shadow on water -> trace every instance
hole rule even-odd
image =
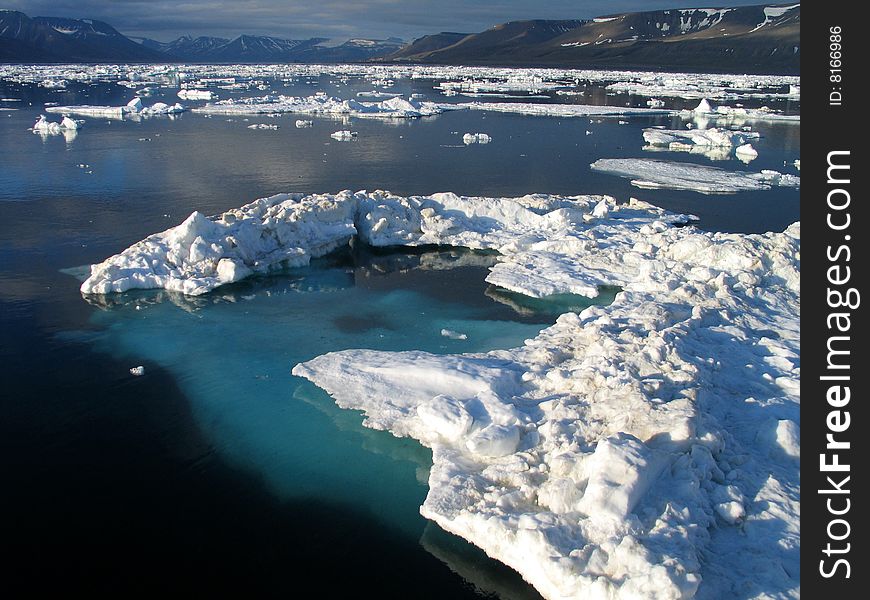
[[[88,336],[103,336],[97,328],[78,340],[62,335],[30,344],[4,365],[10,393],[3,407],[2,443],[16,460],[0,467],[10,491],[1,502],[6,513],[15,516],[4,529],[4,545],[15,553],[7,563],[16,587],[33,580],[33,590],[158,591],[170,582],[179,590],[294,592],[300,579],[328,581],[329,595],[372,589],[384,597],[467,597],[538,598],[536,592],[516,573],[465,542],[421,521],[422,538],[407,534],[370,507],[317,495],[290,496],[279,492],[264,473],[227,459],[219,441],[206,431],[194,399],[179,385],[179,373],[150,359],[145,377],[129,377],[130,358],[98,351]],[[452,248],[375,249],[357,245],[313,261],[312,266],[249,279],[194,298],[163,291],[136,291],[124,294],[87,297],[88,302],[106,311],[103,326],[164,302],[198,314],[256,297],[271,296],[273,311],[290,305],[272,303],[274,296],[327,293],[359,287],[378,294],[406,288],[435,299],[473,307],[475,318],[545,324],[574,303],[569,296],[551,304],[503,291],[502,295],[483,280],[497,255]],[[362,428],[359,412],[340,410],[322,391],[303,381],[290,395],[317,410],[361,450],[410,465],[417,486],[426,483],[432,454],[413,440],[397,440],[383,432]],[[347,313],[329,318],[330,326],[347,335],[391,326],[390,314],[349,305]],[[19,320],[4,333],[35,338],[43,334]],[[39,577],[47,567],[56,575],[51,578]],[[613,299],[604,293],[597,303]]]
[[[396,247],[377,248],[358,242],[311,261],[309,266],[249,277],[242,281],[222,286],[202,296],[191,296],[164,290],[134,290],[121,294],[83,296],[87,302],[99,308],[108,309],[124,306],[143,306],[170,302],[185,310],[196,311],[215,304],[243,302],[263,293],[270,296],[297,293],[333,291],[355,287],[375,292],[385,292],[401,289],[410,290],[441,302],[456,303],[476,309],[478,318],[550,325],[561,313],[579,312],[593,305],[607,305],[613,301],[620,288],[615,286],[602,286],[596,299],[574,294],[557,294],[541,298],[535,298],[488,284],[485,280],[490,268],[498,261],[498,252],[444,246]],[[344,333],[359,333],[377,329],[392,329],[389,316],[351,306],[349,312],[332,318],[331,323]],[[67,274],[76,275],[79,269],[66,269]]]
[[[7,459],[0,462],[4,491],[1,496],[5,591],[35,594],[58,591],[121,594],[158,593],[170,587],[181,592],[298,593],[303,579],[330,596],[373,591],[384,597],[478,598],[477,587],[458,578],[442,561],[358,507],[315,499],[278,500],[256,475],[228,466],[201,435],[190,411],[190,404],[167,372],[153,367],[145,377],[124,377],[125,366],[83,344],[68,343],[46,350],[46,345],[21,344],[15,357],[5,356],[0,445]],[[45,367],[39,377],[34,368],[18,368],[38,363]],[[489,568],[517,577],[497,563]],[[2,322],[7,333],[20,326]]]

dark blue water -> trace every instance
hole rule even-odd
[[[159,292],[136,292],[88,304],[78,293],[78,281],[60,270],[99,261],[151,233],[175,225],[195,209],[211,214],[281,191],[323,192],[382,188],[399,194],[460,193],[510,197],[527,193],[607,193],[626,201],[631,195],[671,209],[699,215],[702,228],[732,231],[780,230],[799,217],[798,191],[785,189],[720,196],[634,188],[624,179],[590,171],[588,164],[599,158],[641,156],[643,126],[682,127],[678,118],[652,117],[597,121],[455,111],[429,119],[395,122],[353,119],[348,127],[360,133],[350,144],[332,141],[328,134],[348,124],[318,117],[311,129],[295,129],[296,116],[241,118],[188,114],[129,123],[90,118],[75,139],[37,136],[28,131],[45,102],[124,104],[132,94],[122,86],[71,84],[66,92],[0,82],[0,98],[22,98],[0,114],[0,377],[0,443],[8,460],[0,461],[3,567],[12,588],[27,585],[35,592],[78,589],[163,592],[170,580],[174,589],[281,593],[299,591],[302,577],[325,587],[329,596],[367,588],[388,597],[535,597],[517,575],[419,517],[431,455],[416,443],[362,428],[360,414],[337,409],[324,392],[288,374],[294,363],[343,348],[472,352],[517,346],[565,310],[580,310],[588,303],[572,296],[537,301],[488,286],[483,280],[492,257],[435,249],[418,252],[374,252],[358,247],[274,277],[248,280],[194,300]],[[759,158],[748,167],[734,161],[718,165],[737,170],[777,169],[799,157],[799,125],[757,125]],[[335,89],[325,78],[276,91],[308,95],[320,88],[345,98],[372,86],[362,80]],[[643,99],[591,90],[587,101],[643,105]],[[429,81],[398,82],[397,91],[423,93],[441,101]],[[493,136],[491,144],[463,146],[461,134],[481,131]],[[703,156],[658,152],[654,157],[709,164]],[[257,122],[279,124],[278,131],[246,129]],[[442,328],[467,334],[466,341],[442,336]],[[131,377],[129,367],[145,365],[146,376]],[[174,89],[146,101],[173,100]]]

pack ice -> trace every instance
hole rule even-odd
[[[628,599],[799,597],[799,406],[800,228],[796,223],[783,232],[754,235],[710,233],[676,225],[688,220],[639,201],[621,205],[606,196],[494,198],[462,197],[452,194],[404,197],[384,192],[343,192],[333,195],[284,194],[262,199],[210,219],[196,212],[181,225],[150,237],[92,268],[82,292],[99,293],[154,286],[196,295],[251,273],[305,262],[346,242],[354,235],[375,246],[438,244],[497,250],[501,256],[486,280],[532,297],[569,292],[594,296],[602,284],[622,287],[611,305],[565,314],[521,348],[478,354],[436,355],[420,352],[341,351],[324,355],[292,368],[331,394],[340,406],[364,411],[366,426],[417,439],[432,450],[433,464],[422,514],[517,570],[547,598]]]

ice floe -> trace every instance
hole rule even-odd
[[[187,89],[182,89],[177,92],[178,97],[185,100],[207,100],[209,101],[215,99],[215,94],[209,90]]]
[[[657,150],[682,151],[691,153],[702,154],[714,160],[724,160],[731,157],[732,150],[739,146],[747,144],[748,140],[758,139],[761,135],[756,132],[733,131],[715,128],[682,130],[648,128],[643,130],[643,138],[648,145],[643,150]]]
[[[774,186],[791,187],[800,187],[800,177],[769,170],[757,172],[730,171],[716,167],[677,162],[638,158],[626,158],[624,159],[600,159],[591,164],[591,169],[630,178],[632,185],[642,188],[655,188],[696,191],[702,193],[734,193],[742,191],[769,189]]]
[[[476,144],[487,144],[492,141],[492,137],[485,133],[465,133],[463,136],[463,143],[467,145]]]
[[[330,134],[330,137],[338,141],[350,141],[358,136],[358,132],[354,132],[347,130],[341,130]]]
[[[44,135],[61,135],[71,132],[75,132],[80,128],[81,122],[72,119],[65,115],[60,122],[50,122],[44,115],[40,115],[32,128],[33,133]]]
[[[578,228],[588,237],[591,224],[608,221],[634,227],[653,221],[684,221],[689,217],[667,214],[659,209],[636,202],[622,207],[606,196],[566,197],[535,195],[518,198],[467,198],[449,194],[403,197],[379,191],[369,193],[345,191],[335,195],[281,194],[260,200],[210,219],[196,212],[178,226],[151,236],[90,269],[92,273],[82,286],[83,294],[120,292],[136,288],[163,288],[196,296],[256,272],[304,264],[358,235],[365,242],[376,246],[444,244],[475,249],[499,250],[504,260],[495,266],[487,281],[534,297],[563,292],[597,296],[597,286],[606,283],[596,266],[582,261],[560,264],[554,259],[549,241],[556,232],[571,232]],[[559,244],[587,245],[593,242],[574,233]],[[548,262],[548,278],[536,277],[533,262]],[[539,243],[534,253],[524,252],[531,241]],[[556,287],[551,281],[561,279]]]
[[[374,246],[441,244],[499,251],[487,281],[533,297],[568,292],[594,296],[602,285],[621,286],[612,304],[565,314],[519,349],[464,355],[348,350],[324,355],[292,368],[331,394],[340,406],[364,411],[365,425],[416,439],[432,449],[433,464],[422,514],[517,570],[547,598],[691,598],[710,572],[708,597],[723,597],[740,588],[748,597],[798,595],[799,497],[799,420],[800,231],[797,223],[782,233],[751,235],[712,233],[676,226],[689,220],[636,200],[622,205],[605,196],[485,198],[440,194],[404,197],[384,192],[343,192],[333,195],[284,194],[260,200],[210,219],[196,212],[179,226],[151,236],[92,268],[81,290],[88,294],[154,286],[196,295],[250,274],[307,262],[357,237]]]
[[[504,112],[529,115],[561,117],[587,117],[591,116],[608,117],[665,114],[672,112],[662,109],[572,104],[499,102],[470,102],[468,103],[444,104],[438,105],[445,110],[477,110],[495,112]]]
[[[684,110],[679,113],[682,117],[700,119],[705,123],[711,121],[728,125],[737,125],[749,122],[760,121],[773,121],[791,123],[800,123],[800,115],[787,115],[765,106],[753,109],[720,105],[714,109],[705,97],[692,111]]]
[[[98,117],[114,119],[133,118],[157,116],[175,115],[185,111],[185,107],[179,103],[171,105],[162,102],[158,102],[145,107],[140,97],[135,97],[124,106],[75,105],[71,106],[54,106],[45,108],[46,112],[91,117]]]
[[[360,102],[354,99],[344,100],[324,94],[317,94],[312,96],[302,97],[271,95],[223,100],[192,109],[193,112],[206,114],[239,115],[274,114],[293,113],[386,118],[414,118],[441,113],[442,109],[434,103],[395,97],[379,102]]]
[[[756,149],[750,143],[746,143],[735,148],[735,154],[738,159],[747,164],[753,160],[758,157],[758,153]]]

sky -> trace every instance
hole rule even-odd
[[[52,16],[99,19],[108,23],[126,35],[169,41],[185,34],[218,36],[232,38],[240,34],[267,35],[291,39],[318,37],[345,39],[352,37],[384,38],[393,36],[408,40],[439,31],[477,32],[506,21],[535,18],[548,19],[581,19],[622,12],[675,8],[716,7],[762,4],[763,0],[544,0],[244,0],[225,1],[205,0],[0,0],[0,8],[18,10],[32,16]]]

